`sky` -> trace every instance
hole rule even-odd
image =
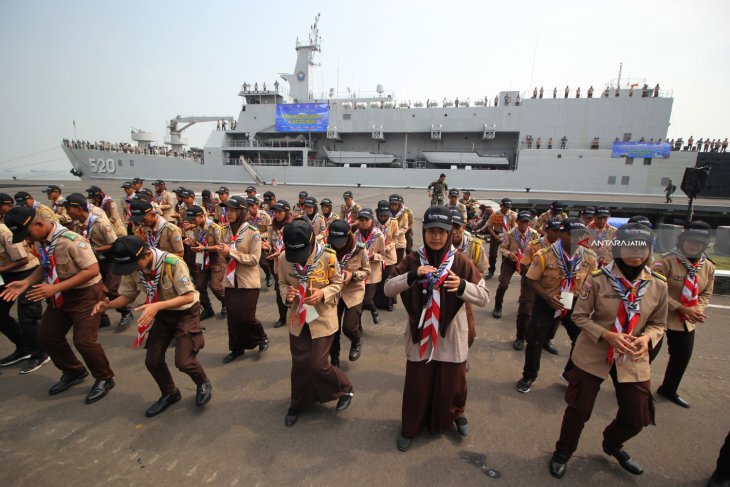
[[[724,0],[668,1],[644,4],[633,1],[588,2],[584,0],[440,1],[423,0],[307,1],[83,1],[3,0],[0,4],[0,61],[2,65],[0,102],[0,179],[31,176],[35,178],[66,177],[70,166],[59,147],[63,138],[74,138],[74,120],[78,139],[129,142],[131,127],[150,131],[163,141],[166,121],[178,115],[237,115],[241,101],[237,95],[243,82],[273,84],[279,74],[294,70],[296,37],[305,39],[316,14],[321,13],[322,52],[316,57],[315,90],[373,92],[379,84],[398,99],[413,100],[493,97],[501,90],[531,91],[533,87],[582,87],[583,94],[591,84],[598,91],[616,77],[623,62],[622,79],[633,78],[672,92],[674,103],[668,137],[724,138],[729,136],[730,44],[730,2]],[[203,146],[214,125],[200,123],[184,133],[192,146]]]

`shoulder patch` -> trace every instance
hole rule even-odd
[[[328,246],[327,245],[324,250],[329,253],[335,254],[337,252],[334,249]]]
[[[80,235],[70,232],[65,232],[63,235],[63,237],[73,241],[77,239],[79,236]]]
[[[165,263],[172,265],[176,265],[179,263],[179,259],[177,258],[179,257],[167,255],[165,259]]]
[[[663,275],[653,270],[652,269],[651,274],[652,276],[657,278],[665,282],[667,282],[667,278]]]
[[[245,228],[248,229],[246,230],[258,232],[258,230],[255,226],[251,225],[249,225]]]
[[[600,270],[595,270],[591,272],[591,276],[597,277],[598,276],[604,273],[603,272],[603,271],[599,269]]]
[[[365,249],[366,247],[366,245],[365,244],[361,242],[357,242],[356,245],[357,247]]]

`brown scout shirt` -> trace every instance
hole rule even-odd
[[[680,262],[675,254],[667,253],[657,260],[653,265],[654,270],[666,277],[668,288],[668,304],[667,329],[675,331],[694,331],[697,325],[688,321],[682,322],[676,310],[681,304],[681,296],[687,271],[686,267]],[[708,258],[701,269],[697,274],[699,288],[698,303],[699,309],[704,310],[708,304],[713,293],[715,266]]]
[[[159,206],[159,208],[162,212],[162,216],[167,220],[170,221],[174,220],[173,215],[175,212],[175,205],[177,201],[176,197],[169,191],[165,190],[162,194],[155,193],[154,197],[156,202]]]
[[[559,218],[561,220],[568,218],[567,213],[563,212],[556,215],[551,211],[553,210],[549,210],[539,215],[538,225],[537,229],[539,233],[544,234],[544,228],[547,222],[548,221],[555,218]]]
[[[299,218],[309,223],[312,227],[314,236],[317,242],[323,243],[325,237],[325,233],[327,228],[327,224],[325,218],[321,214],[317,213],[315,216],[314,220],[310,220],[309,217],[304,214]]]
[[[221,227],[215,223],[210,223],[207,219],[203,227],[196,225],[193,231],[194,246],[200,246],[202,239],[210,247],[214,247],[222,242],[222,234]],[[213,250],[209,250],[210,256],[217,255],[217,251]]]
[[[504,217],[508,217],[508,225],[510,229],[516,226],[517,213],[513,210],[509,210],[505,215],[501,210],[493,213],[490,218],[488,226],[492,228],[493,231],[499,235],[504,231],[503,225],[504,223]]]
[[[256,217],[253,217],[249,214],[247,214],[247,221],[252,224],[257,228],[262,238],[268,239],[269,228],[272,224],[272,218],[266,211],[262,210],[258,210]]]
[[[191,279],[188,268],[182,259],[174,255],[152,248],[153,255],[152,270],[162,257],[166,260],[162,266],[161,275],[158,286],[158,301],[166,301],[193,292],[194,296],[193,302],[179,307],[171,308],[165,311],[179,311],[189,309],[199,301],[199,293],[195,290],[195,286]],[[122,277],[118,292],[134,301],[141,294],[146,297],[146,289],[140,277],[139,272],[135,271]],[[145,276],[149,279],[150,275],[145,272]]]
[[[325,249],[316,263],[312,262],[317,252],[317,244],[311,253],[306,264],[316,265],[310,277],[310,288],[320,289],[324,292],[323,300],[313,306],[319,316],[314,321],[308,322],[312,339],[330,336],[339,329],[339,323],[337,315],[337,296],[342,288],[342,278],[335,252],[331,249]],[[279,260],[279,281],[282,300],[286,303],[286,297],[289,286],[298,288],[298,281],[293,264],[287,261],[283,251]],[[287,325],[290,335],[299,336],[301,331],[296,315],[298,304],[298,298],[288,304],[289,308],[287,315]]]
[[[551,296],[559,295],[561,292],[561,282],[563,275],[558,264],[558,260],[550,246],[541,250],[536,253],[526,275],[528,278],[539,282],[543,289]],[[584,254],[580,268],[575,275],[576,279],[573,291],[576,294],[582,287],[584,282],[591,272],[596,271],[596,255],[589,249],[584,249]]]
[[[344,269],[354,274],[348,284],[344,284],[340,295],[342,300],[348,308],[355,307],[363,302],[365,290],[365,281],[370,273],[370,262],[367,254],[367,250],[363,244],[356,243],[355,248],[357,249],[346,265]]]
[[[157,224],[153,230],[145,226],[142,227],[145,235],[145,240],[149,243],[156,240],[159,232],[159,239],[156,248],[169,253],[182,255],[184,251],[181,229],[177,226],[171,223],[165,221],[162,217],[158,217]]]
[[[539,237],[529,243],[526,250],[521,259],[520,264],[521,270],[523,266],[529,268],[536,254],[541,250],[550,246],[551,244],[547,241],[546,237]],[[519,271],[522,273],[522,270]],[[526,271],[523,273],[526,274]]]
[[[519,243],[512,230],[508,234],[506,238],[504,238],[498,250],[501,255],[512,262],[508,255],[513,252],[516,254],[519,248]],[[523,258],[527,251],[530,242],[537,238],[539,234],[529,227],[526,229],[527,236],[526,238],[527,242],[523,251]],[[522,233],[519,237],[523,237]],[[519,233],[518,229],[516,233]]]
[[[370,275],[367,279],[367,284],[375,284],[380,282],[383,277],[383,263],[385,259],[385,238],[380,231],[373,227],[372,232],[377,232],[378,234],[374,236],[368,249],[371,270]],[[365,244],[366,240],[362,238],[359,230],[355,232],[356,241]]]
[[[111,224],[106,215],[99,207],[91,207],[88,216],[84,222],[74,221],[75,225],[74,230],[88,240],[94,250],[100,247],[110,245],[117,240],[117,236],[113,229]],[[90,230],[87,228],[92,217],[95,218]]]
[[[125,195],[120,197],[119,201],[118,210],[121,214],[121,219],[125,226],[129,220],[129,208],[130,202],[132,197],[128,197]]]
[[[88,241],[75,232],[70,231],[66,231],[57,239],[55,249],[53,255],[55,259],[57,275],[60,281],[66,280],[74,276],[83,270],[93,265],[98,263],[91,246]],[[101,281],[101,277],[99,273],[98,275],[74,289],[79,289],[88,287],[96,284]],[[49,239],[45,241],[35,243],[35,251],[39,256],[41,253],[41,247],[51,243]],[[56,223],[49,234],[50,239],[60,225]]]
[[[406,248],[407,244],[405,235],[407,231],[411,228],[412,222],[412,214],[409,209],[404,207],[402,213],[399,209],[400,214],[396,213],[393,217],[398,222],[399,228],[399,232],[396,241],[396,249],[402,249]]]
[[[373,225],[382,232],[385,238],[384,260],[385,266],[394,265],[397,263],[396,245],[400,230],[396,219],[390,217],[385,224],[381,224],[378,220],[374,220]]]
[[[110,197],[106,202],[102,201],[102,205],[101,207],[111,224],[114,231],[118,237],[127,236],[126,221],[122,217],[116,204]]]
[[[600,271],[595,271],[585,282],[580,289],[576,305],[571,318],[582,330],[577,339],[571,357],[575,365],[586,372],[600,378],[608,376],[611,366],[608,362],[608,343],[600,337],[606,331],[613,331],[615,320],[622,301],[612,287],[608,277]],[[651,281],[640,303],[640,318],[632,333],[633,336],[649,335],[651,339],[651,346],[655,347],[665,333],[667,312],[667,286],[663,277],[644,269],[638,278]],[[627,355],[622,362],[615,361],[619,383],[649,381],[651,377],[649,355],[647,352],[637,361]],[[611,267],[614,275],[623,277],[617,267]]]
[[[26,242],[14,244],[12,234],[5,224],[0,223],[0,266],[4,266],[10,263],[19,261],[28,257],[28,261],[25,265],[16,268],[9,272],[13,273],[26,271],[34,268],[39,265],[39,260],[33,253],[28,251],[29,249]]]
[[[605,265],[613,261],[613,254],[612,245],[600,244],[596,244],[595,241],[610,242],[614,240],[617,228],[607,223],[603,229],[599,230],[591,226],[587,226],[586,230],[588,232],[590,248],[596,253],[599,261],[599,265]]]
[[[51,202],[51,209],[57,216],[59,223],[65,226],[71,224],[72,220],[68,214],[66,209],[64,205],[65,200],[61,195],[54,201],[50,200]]]
[[[489,264],[487,256],[489,252],[485,252],[485,243],[483,239],[476,237],[470,233],[465,231],[462,238],[468,240],[465,247],[463,239],[462,242],[456,250],[468,257],[475,265],[482,275],[488,270]]]
[[[350,222],[354,224],[357,220],[361,206],[357,203],[353,201],[352,205],[349,207],[344,204],[340,206],[340,213],[339,218],[342,219],[347,220],[348,214],[350,217]]]
[[[36,211],[37,215],[47,221],[54,223],[59,223],[59,217],[51,208],[36,201],[33,207]]]
[[[227,276],[224,276],[223,283],[224,288],[231,287],[246,289],[260,289],[261,285],[259,267],[259,262],[261,255],[261,235],[257,228],[250,223],[246,223],[239,228],[236,235],[232,234],[230,226],[226,225],[222,227],[222,239],[223,243],[230,245],[231,249],[228,261],[234,260],[237,262],[235,272],[235,284],[231,284]]]

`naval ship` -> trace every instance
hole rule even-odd
[[[444,173],[450,187],[486,190],[648,195],[661,194],[669,181],[680,182],[686,168],[696,166],[698,152],[672,150],[666,141],[674,94],[655,90],[643,94],[632,84],[619,78],[600,91],[574,95],[566,90],[542,92],[502,91],[492,99],[411,101],[385,92],[379,84],[374,93],[313,93],[312,77],[321,44],[318,14],[306,39],[296,41],[296,62],[292,73],[280,74],[282,83],[243,83],[239,94],[243,102],[237,116],[175,117],[168,122],[165,146],[155,146],[155,136],[143,130],[133,130],[130,144],[86,143],[64,140],[63,149],[73,167],[71,173],[85,180],[142,178],[220,184],[278,184],[424,188]],[[202,150],[187,147],[183,132],[195,123],[217,122]]]

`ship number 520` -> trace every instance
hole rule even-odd
[[[89,164],[90,168],[93,173],[107,173],[111,174],[116,172],[116,162],[112,159],[95,159],[91,158],[93,159],[89,159]]]

